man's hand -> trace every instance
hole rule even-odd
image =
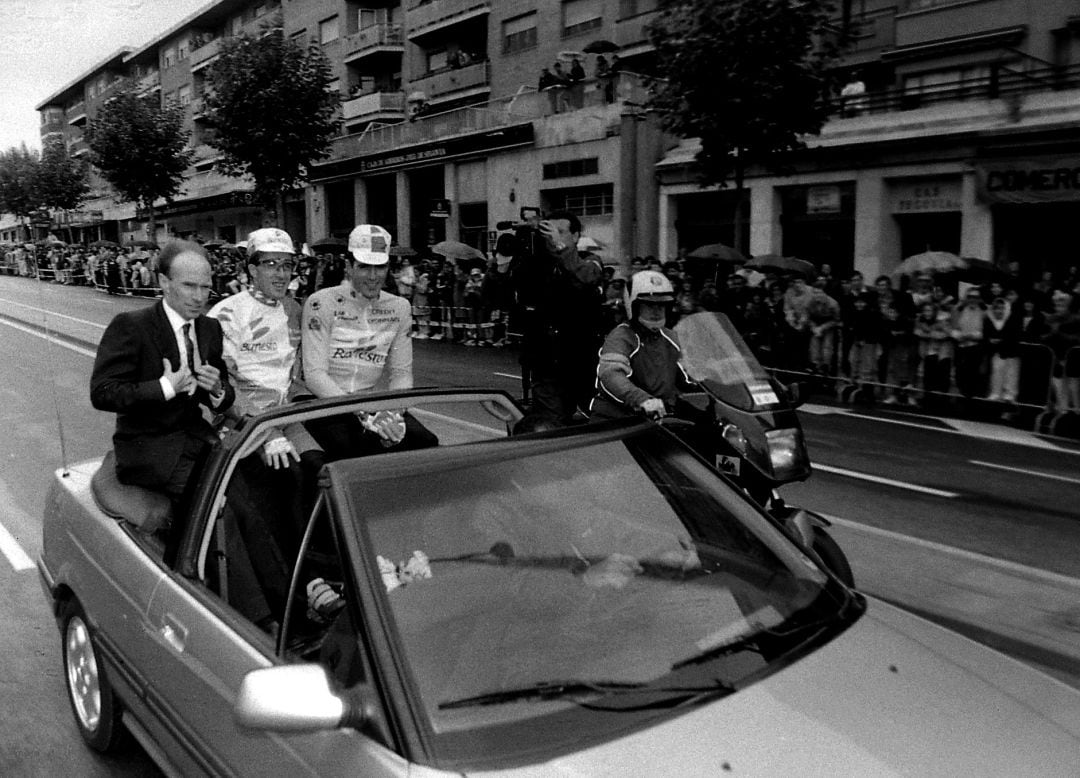
[[[567,246],[568,236],[564,237],[558,225],[549,220],[544,220],[539,223],[539,232],[545,239],[550,249],[557,252],[561,252]]]
[[[296,462],[300,462],[300,456],[291,442],[282,434],[266,442],[261,449],[261,454],[264,464],[275,469],[288,469],[290,455]]]
[[[189,392],[195,381],[194,377],[188,369],[186,365],[181,362],[180,369],[173,371],[170,363],[167,358],[163,358],[163,376],[171,385],[176,395]]]
[[[384,446],[392,446],[401,442],[405,434],[405,424],[402,413],[395,411],[384,410],[374,413],[361,414],[361,423],[366,429],[379,435]]]
[[[649,398],[642,403],[638,408],[650,418],[655,419],[661,418],[666,414],[666,409],[663,400],[658,398]]]
[[[223,386],[221,381],[220,372],[216,367],[203,363],[196,366],[195,377],[198,386],[213,395],[219,395],[223,390]]]

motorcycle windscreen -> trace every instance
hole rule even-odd
[[[682,318],[675,327],[682,350],[682,361],[689,378],[704,386],[722,402],[744,411],[753,411],[774,408],[783,404],[783,400],[777,395],[770,377],[725,314],[717,312],[700,312]]]

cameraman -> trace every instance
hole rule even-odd
[[[510,268],[511,284],[516,292],[523,319],[522,364],[531,379],[532,406],[530,414],[557,424],[567,424],[583,418],[594,392],[602,315],[602,265],[594,259],[582,259],[576,250],[581,228],[578,218],[573,213],[559,211],[540,221],[538,211],[515,229],[516,251]]]

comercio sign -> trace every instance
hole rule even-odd
[[[980,194],[985,201],[996,202],[1028,203],[1074,201],[1080,200],[1080,158],[1021,160],[984,162],[978,164],[977,171]]]

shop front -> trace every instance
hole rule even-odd
[[[928,251],[941,251],[961,255],[963,216],[962,176],[958,175],[947,176],[894,179],[888,182],[891,213],[898,226],[900,250],[900,257],[904,258]]]

